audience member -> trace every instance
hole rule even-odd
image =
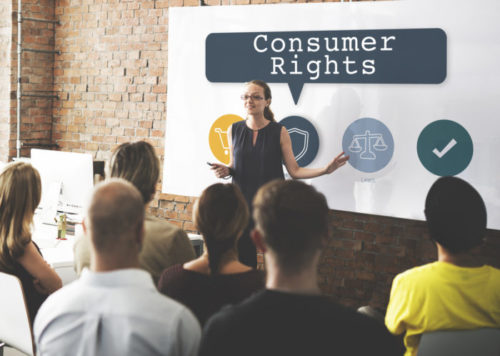
[[[264,277],[262,273],[243,264],[238,259],[237,242],[247,225],[249,217],[248,207],[241,192],[237,186],[230,184],[218,184],[207,187],[195,204],[193,215],[193,222],[202,235],[206,246],[206,252],[196,260],[184,264],[171,267],[164,271],[157,286],[161,292],[183,303],[191,309],[203,325],[208,318],[226,304],[232,304],[242,301],[257,290],[264,288]]]
[[[22,284],[28,308],[31,324],[40,306],[50,293],[54,292],[62,286],[61,279],[43,258],[38,247],[31,239],[31,229],[34,213],[41,199],[41,183],[38,171],[29,164],[22,162],[17,162],[6,165],[0,175],[0,270],[18,277]]]
[[[114,179],[95,188],[84,224],[84,229],[91,242],[91,268],[83,271],[79,279],[49,297],[40,309],[34,324],[34,333],[38,355],[196,355],[201,332],[198,322],[189,310],[177,302],[160,294],[157,290],[149,273],[139,268],[139,257],[144,235],[144,210],[143,201],[139,192],[134,186],[122,179]]]
[[[299,181],[272,181],[260,188],[254,200],[254,217],[256,226],[251,235],[256,246],[265,253],[267,273],[266,289],[255,294],[238,305],[224,308],[207,322],[200,347],[200,355],[316,355],[393,355],[396,347],[393,338],[381,324],[363,315],[339,305],[320,293],[317,280],[317,270],[322,248],[326,241],[328,233],[328,209],[325,198],[312,187]]]
[[[146,213],[145,222],[145,236],[142,250],[140,256],[140,266],[151,273],[155,284],[164,269],[175,264],[187,262],[195,258],[195,252],[185,232],[179,228],[163,220]],[[145,210],[154,196],[159,176],[159,161],[152,146],[143,140],[138,142],[121,144],[115,151],[110,161],[110,177],[122,178],[132,183],[141,192]],[[90,265],[90,241],[83,236],[77,239],[74,246],[75,262],[75,269],[79,275],[83,268]]]
[[[456,177],[444,177],[437,180],[429,190],[425,204],[425,214],[431,239],[437,244],[438,261],[414,268],[400,274],[394,279],[385,320],[388,329],[395,334],[405,334],[404,339],[407,356],[416,355],[421,334],[438,330],[471,329],[486,327],[500,328],[500,270],[476,262],[471,253],[474,249],[482,244],[486,229],[486,208],[480,195],[470,184]]]

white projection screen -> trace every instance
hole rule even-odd
[[[206,162],[221,162],[208,142],[215,121],[225,115],[246,117],[240,96],[244,89],[244,82],[255,77],[269,82],[273,95],[271,106],[278,121],[291,116],[298,116],[310,122],[316,129],[319,147],[308,167],[321,167],[344,149],[352,157],[351,162],[333,174],[307,180],[326,196],[331,209],[422,220],[425,197],[430,185],[441,175],[456,175],[468,181],[480,191],[488,207],[488,228],[500,229],[500,166],[497,156],[500,152],[500,93],[498,87],[500,80],[500,21],[500,1],[410,0],[404,1],[197,7],[169,8],[168,71],[168,92],[164,171],[162,191],[170,194],[198,196],[204,188],[217,181]],[[227,145],[223,136],[225,128],[221,126],[217,132],[222,149]],[[296,135],[298,142],[307,136]]]

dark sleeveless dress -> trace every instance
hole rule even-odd
[[[255,145],[253,145],[253,130],[247,127],[246,121],[240,121],[232,124],[233,166],[233,183],[239,186],[248,204],[251,212],[253,199],[257,191],[261,186],[270,181],[276,179],[284,179],[282,164],[282,156],[280,140],[282,125],[276,122],[271,122],[266,126],[259,130]],[[256,253],[256,249],[249,236],[249,233],[253,227],[252,219],[249,225],[238,242],[239,257],[241,262],[255,268],[257,264]]]
[[[42,304],[46,299],[49,295],[42,294],[37,291],[34,285],[33,278],[25,268],[19,263],[15,262],[11,270],[3,270],[3,272],[16,276],[20,281],[22,285],[24,293],[30,319],[30,323],[33,324],[36,315],[38,310]],[[41,254],[39,247],[33,242],[37,250]]]

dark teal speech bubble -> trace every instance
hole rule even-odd
[[[294,102],[298,103],[304,83],[376,83],[437,84],[443,82],[446,77],[447,60],[446,35],[442,29],[425,29],[365,30],[331,31],[271,32],[220,33],[210,33],[206,39],[206,77],[211,82],[240,83],[258,79],[271,83],[288,83]]]

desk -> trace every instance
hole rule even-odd
[[[35,243],[39,244],[40,249],[44,258],[62,279],[63,286],[78,278],[74,269],[74,258],[73,247],[76,237],[83,234],[82,224],[76,224],[75,235],[66,235],[67,240],[57,240],[57,227],[52,225],[47,225],[35,220],[35,226],[32,238]],[[197,257],[203,253],[203,241],[200,235],[188,233],[188,236],[195,250]]]

